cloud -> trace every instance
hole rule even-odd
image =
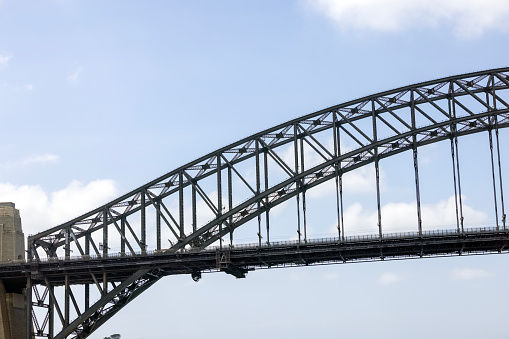
[[[37,155],[28,157],[23,160],[19,163],[25,166],[33,164],[42,163],[51,163],[56,162],[59,160],[59,156],[54,154],[44,153],[46,154]]]
[[[384,285],[388,285],[397,283],[401,282],[406,279],[406,275],[404,274],[398,274],[387,272],[383,274],[375,281],[379,284]]]
[[[7,65],[8,63],[11,58],[11,55],[4,54],[0,54],[0,67],[8,66]]]
[[[11,168],[20,167],[25,167],[30,166],[36,164],[41,164],[54,163],[58,161],[59,160],[59,156],[54,154],[46,153],[43,154],[35,155],[27,157],[18,161],[8,162],[4,163],[3,166]]]
[[[455,35],[460,38],[478,38],[486,31],[493,30],[507,31],[506,18],[509,14],[509,3],[505,0],[414,0],[410,1],[406,0],[307,0],[307,4],[316,11],[331,19],[341,29],[347,31],[376,31],[386,33],[394,33],[416,28],[425,29],[432,29],[441,26],[450,27]]]
[[[10,88],[15,91],[24,90],[28,91],[32,91],[34,88],[33,84],[15,85],[11,85],[5,82],[1,84],[0,85],[2,87],[6,87]]]
[[[460,280],[468,280],[479,279],[489,277],[493,275],[492,273],[482,269],[462,268],[457,268],[452,271],[451,276],[453,279]]]
[[[87,184],[77,181],[73,181],[63,189],[48,194],[38,185],[27,185],[17,186],[7,183],[0,183],[0,201],[5,202],[14,202],[21,213],[23,228],[25,235],[34,234],[72,219],[97,207],[115,198],[118,194],[118,190],[115,182],[111,180],[96,180]]]
[[[79,80],[80,75],[83,69],[81,66],[76,69],[69,75],[66,77],[67,81],[71,83],[76,84]]]
[[[382,228],[384,233],[408,231],[417,231],[417,214],[415,202],[403,203],[389,203],[382,206],[381,214],[382,216]],[[436,229],[452,229],[456,228],[455,201],[453,195],[449,199],[440,201],[433,204],[421,204],[421,211],[423,226],[423,230]],[[376,210],[367,210],[359,203],[353,203],[346,208],[344,213],[345,231],[345,235],[371,234],[377,229],[377,224],[378,218]],[[484,212],[478,211],[463,203],[463,212],[465,223],[465,227],[482,225],[487,227],[488,215]],[[335,225],[329,232],[335,232]],[[463,201],[468,200],[464,196]]]

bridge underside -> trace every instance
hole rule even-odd
[[[146,270],[159,269],[163,275],[189,274],[195,277],[203,272],[225,271],[239,278],[244,277],[248,271],[263,268],[344,263],[363,261],[387,260],[429,257],[509,252],[509,230],[485,229],[469,229],[459,233],[455,231],[436,231],[424,232],[421,237],[418,233],[387,234],[381,239],[376,236],[352,237],[342,242],[337,238],[317,239],[303,243],[290,241],[279,243],[274,243],[269,246],[245,245],[234,248],[214,249],[203,251],[192,251],[173,253],[151,253],[133,256],[111,255],[105,258],[97,257],[76,258],[71,260],[51,260],[9,265],[0,267],[2,278],[6,285],[15,285],[19,287],[21,282],[26,282],[26,276],[31,275],[33,284],[60,286],[65,284],[65,275],[75,284],[95,284],[94,277],[107,275],[109,281],[120,282],[125,280],[141,269]]]

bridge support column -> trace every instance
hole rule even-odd
[[[26,301],[26,282],[20,282],[20,284],[5,284],[0,280],[0,338],[10,339],[27,338],[26,327],[27,312]],[[15,209],[14,203],[0,203],[0,262],[19,260],[25,259],[24,236],[22,231],[19,210]]]

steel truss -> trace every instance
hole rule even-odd
[[[258,247],[270,245],[270,210],[293,197],[297,203],[297,229],[298,243],[307,244],[306,205],[306,191],[332,179],[336,182],[338,239],[344,240],[342,175],[372,162],[375,166],[378,210],[378,237],[383,240],[384,234],[381,219],[379,161],[408,150],[413,153],[417,209],[416,230],[422,236],[419,182],[418,149],[422,146],[450,139],[456,203],[457,229],[464,232],[461,193],[461,183],[457,141],[459,136],[485,131],[489,134],[497,228],[507,229],[504,207],[498,130],[509,126],[509,67],[439,79],[391,90],[334,106],[290,121],[244,139],[191,162],[109,203],[70,221],[28,238],[28,256],[33,266],[46,257],[58,262],[57,257],[67,259],[73,256],[107,258],[112,257],[110,246],[120,246],[119,255],[144,255],[149,251],[177,253],[192,249],[201,250],[216,244],[221,250],[235,247],[234,231],[252,219],[258,222]],[[28,280],[30,316],[26,327],[37,337],[62,338],[72,334],[76,338],[85,337],[136,296],[164,275],[164,271],[140,270],[128,277],[105,269],[102,274],[91,272],[87,280],[74,280],[72,273],[65,272],[62,282],[53,285],[44,274],[31,274]],[[90,286],[97,289],[101,299],[90,305]],[[64,286],[63,304],[58,302],[59,297],[54,292],[54,286]],[[54,323],[55,311],[63,328],[55,335]],[[72,291],[73,284],[83,288],[79,295]],[[345,147],[345,140],[356,145],[355,149]],[[245,167],[255,170],[254,176],[246,174]],[[206,219],[198,212],[204,209],[208,211]],[[231,268],[234,275],[242,275],[242,271]],[[200,276],[197,270],[192,278]]]
[[[37,337],[45,337],[57,339],[67,338],[70,334],[74,338],[85,338],[96,329],[115,314],[128,303],[161,278],[165,273],[158,269],[140,269],[117,285],[112,282],[113,288],[110,292],[105,288],[98,287],[101,291],[101,298],[91,306],[87,306],[83,313],[80,312],[76,299],[70,286],[69,275],[65,275],[65,307],[63,311],[59,305],[54,293],[54,285],[49,282],[47,278],[44,279],[44,283],[42,295],[36,286],[32,286],[30,278],[27,289],[32,291],[33,294],[27,293],[28,298],[27,303],[32,305],[30,314],[28,318],[29,326],[33,328],[33,335]],[[61,331],[55,336],[54,333],[53,320],[55,309],[63,326]],[[43,308],[45,310],[43,323],[39,323],[33,307]],[[78,316],[70,323],[70,302],[71,300]],[[35,301],[31,298],[35,295]]]

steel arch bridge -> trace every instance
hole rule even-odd
[[[502,68],[428,81],[364,97],[309,114],[243,139],[184,165],[111,202],[72,220],[28,238],[28,262],[0,268],[0,278],[28,288],[28,312],[27,330],[37,337],[62,338],[85,338],[133,299],[162,277],[169,274],[190,274],[197,281],[203,272],[222,270],[237,277],[244,277],[248,270],[263,267],[271,267],[458,254],[505,252],[508,238],[504,203],[499,130],[509,126],[509,68]],[[458,137],[487,131],[489,140],[496,226],[492,228],[468,229],[464,224]],[[456,213],[456,228],[451,231],[424,231],[422,225],[418,153],[420,147],[438,142],[450,143]],[[391,234],[385,231],[382,222],[380,183],[380,161],[406,151],[412,153],[415,187],[415,233]],[[343,219],[343,175],[369,164],[374,165],[377,209],[377,232],[363,237],[352,237]],[[333,239],[312,239],[308,238],[306,191],[327,182],[334,182],[338,234]],[[292,241],[274,242],[270,235],[278,225],[271,224],[271,210],[292,198],[296,202],[296,231]],[[248,246],[236,240],[236,233],[248,224],[256,229],[257,243]],[[98,293],[98,301],[90,302],[92,293]],[[55,293],[55,288],[63,288],[62,294]],[[117,247],[121,250],[112,252],[111,247]]]

